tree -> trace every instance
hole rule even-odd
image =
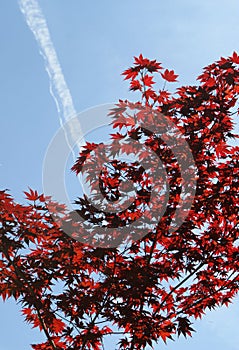
[[[104,146],[87,143],[72,169],[78,174],[83,170],[87,173],[95,202],[101,201],[95,189],[97,180],[103,197],[119,206],[120,212],[116,214],[92,204],[87,196],[76,199],[76,212],[67,213],[64,205],[56,203],[32,190],[25,192],[29,205],[19,205],[5,190],[0,192],[1,232],[0,259],[0,293],[3,300],[12,297],[20,302],[25,320],[45,333],[46,343],[31,346],[34,350],[71,349],[103,349],[103,338],[115,333],[119,335],[119,349],[144,349],[147,345],[151,346],[161,338],[165,341],[177,335],[191,336],[193,319],[202,317],[206,310],[229,304],[239,289],[238,209],[239,205],[238,186],[239,147],[230,145],[229,141],[237,136],[233,134],[233,115],[239,114],[236,106],[239,90],[239,56],[235,53],[230,57],[224,58],[206,67],[198,78],[199,85],[179,87],[175,95],[165,89],[166,82],[176,82],[177,76],[174,71],[162,68],[161,63],[140,56],[135,58],[134,65],[124,72],[125,79],[130,81],[130,89],[139,92],[142,100],[137,102],[120,101],[110,113],[115,131],[110,145],[105,148],[106,159],[97,151]],[[182,169],[175,154],[179,155],[186,140],[196,168],[196,178],[192,166]],[[104,246],[91,244],[97,241],[97,230],[82,229],[77,220],[79,213],[87,223],[104,229]],[[158,202],[153,195],[154,180],[151,169],[156,165],[160,168],[159,174],[167,176],[167,187],[163,186],[160,178],[155,187],[162,199]],[[135,142],[139,160],[143,160],[143,167],[138,160],[128,163],[116,159],[119,147],[127,156],[136,151],[131,142]],[[134,189],[135,200],[126,208],[120,200],[123,192],[129,195]],[[154,76],[164,79],[164,88],[159,90],[154,89]],[[196,181],[194,196],[190,199],[191,183],[184,185],[185,177]],[[155,226],[145,234],[141,235],[142,223]],[[145,146],[157,157],[153,160],[145,152]],[[99,174],[92,175],[99,163],[103,166]],[[62,219],[61,228],[54,219],[54,214]],[[177,140],[175,148],[169,141],[168,135]],[[149,125],[157,127],[158,133],[153,133]],[[126,228],[134,223],[130,233]],[[184,209],[178,211],[178,204]],[[156,158],[161,161],[156,164]]]

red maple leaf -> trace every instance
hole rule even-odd
[[[140,83],[139,80],[132,80],[130,83],[130,90],[136,91],[137,90],[141,90],[141,88],[142,88]]]
[[[39,197],[39,196],[37,191],[33,191],[33,190],[29,188],[29,192],[24,191],[24,193],[26,197],[26,199],[31,200],[29,201],[34,201],[38,199]]]
[[[129,79],[135,79],[137,76],[139,72],[139,69],[136,67],[130,67],[130,68],[126,70],[121,74],[126,76],[125,77],[124,79],[126,80]]]
[[[178,74],[177,76],[174,72],[174,70],[170,70],[166,69],[163,74],[162,72],[161,74],[162,78],[169,82],[175,82],[178,80],[176,80],[178,76]]]
[[[136,56],[134,57],[135,61],[134,64],[137,65],[141,66],[142,67],[146,67],[150,62],[150,60],[146,58],[145,59],[141,53],[137,58]]]
[[[154,84],[156,83],[153,81],[153,77],[148,75],[145,75],[142,79],[143,84],[146,86],[150,87]]]
[[[239,64],[239,55],[235,52],[233,52],[232,59],[233,63]]]

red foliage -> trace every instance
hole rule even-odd
[[[32,190],[25,193],[30,205],[17,205],[6,191],[0,191],[0,257],[0,294],[3,299],[13,297],[21,303],[26,321],[45,332],[46,340],[45,344],[31,345],[34,350],[71,349],[102,349],[103,338],[111,334],[120,334],[119,349],[144,349],[147,344],[151,346],[160,338],[165,342],[177,334],[191,335],[193,320],[204,315],[206,310],[230,303],[239,289],[238,209],[239,205],[238,186],[239,148],[228,143],[234,136],[232,115],[237,113],[236,108],[239,80],[238,55],[234,52],[232,57],[221,59],[205,68],[198,78],[199,86],[184,86],[177,89],[177,95],[172,95],[166,90],[152,90],[153,81],[152,74],[157,74],[167,81],[176,81],[175,71],[163,70],[161,63],[140,57],[135,57],[134,66],[124,71],[125,79],[129,79],[131,90],[141,90],[143,101],[134,103],[121,100],[111,113],[113,127],[118,130],[112,137],[112,144],[107,148],[110,155],[116,154],[119,145],[127,155],[135,152],[129,140],[138,141],[140,159],[145,159],[143,144],[153,150],[165,165],[169,186],[169,197],[165,212],[155,228],[139,239],[135,236],[122,250],[118,247],[94,248],[70,238],[57,225],[51,215],[53,211],[65,214],[65,207],[51,202],[51,212],[45,204],[43,196]],[[139,219],[150,201],[152,183],[149,176],[137,161],[130,164],[113,160],[109,163],[110,169],[103,166],[99,181],[102,193],[108,200],[115,201],[120,197],[119,185],[125,193],[129,189],[123,181],[124,177],[137,185],[136,196],[133,204],[116,215],[103,212],[103,216],[91,205],[86,196],[77,200],[78,211],[87,220],[99,226],[106,221],[109,228],[114,228],[117,236],[117,227],[126,226]],[[189,145],[197,168],[197,187],[193,202],[186,220],[173,233],[169,229],[177,206],[180,200],[182,177],[172,151],[160,137],[150,132],[126,113],[128,109],[137,110],[137,119],[164,128],[153,112],[145,114],[143,106],[158,113],[164,113],[177,127]],[[88,164],[89,178],[93,191],[97,180],[92,173],[97,156],[97,144],[87,144],[72,169],[77,173],[81,172],[83,164]],[[74,220],[68,216],[68,225],[74,227]],[[148,221],[154,220],[149,211]],[[156,203],[156,208],[160,211],[160,203]]]
[[[173,70],[169,71],[167,68],[164,73],[161,73],[162,78],[168,81],[169,82],[175,82],[178,80],[176,80],[178,76],[178,75],[175,74]]]

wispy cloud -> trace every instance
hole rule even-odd
[[[19,0],[19,5],[28,26],[32,32],[38,44],[40,52],[44,59],[45,64],[45,68],[48,74],[50,82],[50,92],[56,104],[61,126],[64,127],[64,123],[68,122],[66,127],[65,125],[65,130],[67,141],[72,150],[73,145],[73,141],[78,138],[82,138],[83,136],[80,123],[75,118],[73,123],[69,122],[70,118],[76,115],[76,110],[75,110],[71,94],[66,82],[53,44],[51,38],[46,20],[40,7],[37,0]]]

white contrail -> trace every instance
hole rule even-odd
[[[39,47],[40,52],[44,59],[45,63],[45,68],[48,74],[50,82],[50,92],[56,104],[61,126],[65,128],[65,134],[69,147],[72,149],[74,145],[74,140],[81,139],[80,145],[78,145],[78,149],[83,144],[84,140],[80,123],[75,119],[73,119],[73,123],[69,122],[71,117],[76,116],[76,112],[69,89],[66,83],[54,46],[51,39],[46,20],[38,3],[37,0],[19,0],[19,4],[21,11],[25,17],[26,23],[34,35]]]

